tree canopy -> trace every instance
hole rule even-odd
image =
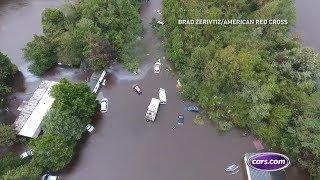
[[[45,9],[42,15],[42,21],[44,36],[39,36],[35,35],[32,41],[28,43],[24,51],[26,59],[32,62],[30,69],[35,75],[43,75],[49,69],[55,66],[58,61],[70,66],[77,67],[81,64],[85,64],[93,70],[99,70],[106,69],[112,60],[124,58],[128,53],[124,50],[125,45],[133,41],[143,31],[141,22],[138,11],[138,5],[136,1],[126,0],[115,1],[111,0],[91,0],[85,1],[81,0],[71,4],[68,2],[61,8],[51,9]]]
[[[13,64],[11,62],[8,56],[0,52],[0,106],[2,106],[4,104],[6,95],[11,92],[11,88],[8,85],[9,81],[18,70],[16,66]]]
[[[233,0],[223,1],[217,0],[209,1],[197,0],[193,1],[171,0],[164,0],[164,8],[165,28],[167,40],[166,49],[169,59],[173,61],[181,77],[183,96],[197,102],[207,111],[210,119],[218,123],[220,128],[226,130],[233,125],[248,129],[261,138],[274,149],[284,152],[306,169],[314,176],[320,176],[320,170],[318,166],[320,161],[319,130],[319,88],[316,82],[319,77],[320,56],[313,49],[302,47],[297,40],[289,35],[289,31],[295,23],[294,1],[290,0]],[[178,25],[178,19],[240,19],[282,19],[287,20],[288,24],[278,25]]]
[[[34,166],[30,164],[26,164],[22,166],[20,166],[18,167],[9,171],[4,175],[2,176],[2,180],[27,180],[25,179],[32,180],[38,180],[40,175],[41,175],[42,171],[38,166]]]
[[[77,140],[81,138],[82,133],[85,131],[85,127],[88,122],[86,119],[81,119],[71,113],[70,110],[63,110],[55,108],[54,108],[48,112],[44,118],[43,123],[43,129],[47,135],[48,134],[55,135],[64,137],[64,138],[73,140],[73,139]]]
[[[8,146],[13,144],[15,140],[16,136],[11,126],[9,125],[0,125],[0,147],[4,146]]]
[[[62,169],[71,161],[74,154],[74,150],[75,142],[71,143],[66,139],[60,136],[52,135],[46,135],[37,139],[31,140],[28,146],[33,152],[33,160],[32,160],[35,165],[49,171],[57,171]]]

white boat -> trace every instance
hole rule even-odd
[[[231,165],[226,168],[225,167],[225,171],[229,172],[237,170],[239,167],[237,165],[233,164]]]

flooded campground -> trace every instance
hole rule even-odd
[[[144,24],[145,32],[142,40],[146,44],[148,56],[145,63],[141,66],[139,75],[133,75],[125,71],[119,64],[115,64],[109,72],[106,85],[102,87],[98,95],[99,98],[105,97],[109,99],[109,109],[107,113],[99,116],[94,123],[96,130],[90,136],[86,136],[79,145],[76,157],[68,168],[59,174],[62,180],[86,180],[90,179],[99,180],[111,179],[124,180],[161,180],[165,179],[172,180],[193,180],[197,179],[204,180],[220,179],[227,180],[241,180],[246,179],[243,163],[243,155],[248,152],[256,152],[253,144],[254,136],[242,137],[242,131],[235,129],[228,133],[221,135],[214,124],[206,121],[204,125],[194,125],[195,114],[184,110],[186,106],[192,103],[182,101],[176,88],[177,77],[165,69],[170,69],[169,64],[165,60],[161,60],[162,65],[160,74],[153,74],[153,64],[160,58],[165,57],[161,41],[156,38],[149,24],[153,16],[159,18],[162,16],[154,10],[161,9],[162,0],[151,0],[141,8],[141,16]],[[14,80],[15,93],[11,96],[9,110],[0,114],[0,121],[8,123],[13,122],[18,114],[16,110],[23,100],[28,100],[42,79],[51,80],[58,80],[65,77],[75,82],[84,81],[90,74],[77,69],[59,67],[49,73],[45,77],[37,78],[27,71],[27,65],[20,50],[31,40],[33,34],[41,34],[41,13],[45,8],[61,6],[64,0],[5,0],[0,2],[0,50],[8,55],[18,67],[21,72]],[[308,2],[311,8],[315,0],[297,0],[298,13],[297,31],[302,32],[304,43],[320,50],[320,39],[314,38],[313,28],[320,28],[308,23],[312,14],[318,12],[306,10]],[[159,88],[166,89],[168,103],[161,106],[155,123],[147,123],[144,118],[147,107],[152,97],[157,97]],[[295,168],[287,170],[288,179],[293,180],[307,179],[305,175]],[[240,172],[231,176],[223,170],[227,166],[234,163],[240,166]],[[139,96],[132,89],[132,84],[139,84],[143,90],[143,94]],[[185,121],[183,126],[177,126],[177,113],[184,115]]]

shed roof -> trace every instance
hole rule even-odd
[[[51,90],[53,85],[57,84],[57,82],[51,81],[42,81],[38,88],[34,93],[28,102],[23,105],[25,106],[20,107],[21,112],[18,117],[14,124],[16,132],[20,135],[23,136],[32,138],[36,138],[39,134],[42,120],[45,115],[49,110],[53,104],[54,100],[50,95]]]

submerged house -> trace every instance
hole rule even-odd
[[[254,153],[246,153],[244,157],[245,169],[246,167],[247,180],[287,180],[287,178],[285,173],[283,170],[279,171],[264,171],[258,170],[253,168],[248,165],[248,159],[252,156],[256,154]]]
[[[59,82],[51,81],[42,81],[38,88],[29,100],[22,103],[18,109],[20,113],[18,117],[14,123],[14,128],[17,134],[23,136],[31,138],[37,138],[41,131],[41,123],[45,115],[50,109],[54,101],[54,98],[50,96],[51,90],[53,85],[57,84]]]

